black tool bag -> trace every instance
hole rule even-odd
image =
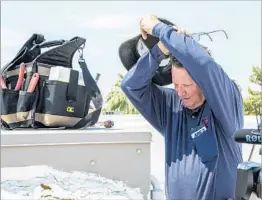
[[[68,41],[63,40],[45,41],[44,36],[37,34],[33,34],[26,42],[12,61],[6,65],[1,70],[1,74],[5,81],[7,88],[1,88],[0,92],[1,114],[1,126],[5,129],[30,128],[47,128],[76,129],[85,128],[93,125],[97,122],[101,112],[103,100],[95,79],[91,75],[83,58],[83,50],[86,40],[80,37],[75,37]],[[14,91],[18,80],[20,66],[21,62],[25,64],[25,70],[23,83],[21,90]],[[32,77],[36,72],[39,76],[37,84],[33,92],[28,92],[28,88]],[[73,68],[73,58],[77,50],[79,53],[79,57],[78,62],[81,68],[77,69]],[[91,112],[90,107],[92,101],[95,109]]]

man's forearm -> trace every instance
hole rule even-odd
[[[145,55],[141,57],[135,66],[128,71],[122,82],[121,87],[123,91],[126,95],[130,101],[145,118],[148,122],[160,132],[163,133],[163,127],[165,127],[166,122],[165,118],[166,112],[167,114],[165,103],[167,98],[170,99],[172,98],[166,96],[172,96],[172,92],[165,90],[166,88],[159,87],[152,83],[152,78],[158,68],[159,62],[162,58],[163,55],[156,44],[152,49],[150,53],[146,53]]]
[[[165,56],[157,45],[156,45],[149,51],[151,52],[147,53],[141,57],[139,59],[135,65],[128,71],[125,77],[125,84],[127,84],[130,89],[138,89],[143,88],[147,85],[151,83],[154,75],[159,66],[160,62],[164,59],[165,59]]]

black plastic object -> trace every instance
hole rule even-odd
[[[147,39],[145,40],[142,38],[141,34],[138,35],[122,43],[119,48],[119,56],[122,63],[125,68],[129,71],[135,64],[143,53],[144,52],[146,52],[159,42],[158,38],[151,35],[148,35]],[[171,62],[167,56],[166,64],[162,65],[161,64],[158,70],[157,70],[153,78],[153,83],[154,83],[161,86],[168,85],[172,83],[171,68]],[[168,25],[175,25],[175,24],[165,19],[161,18],[159,18],[160,21]]]
[[[256,190],[257,196],[258,198],[262,199],[262,169],[261,169],[258,175],[256,186]]]
[[[119,48],[119,56],[122,63],[125,68],[129,71],[136,63],[141,56],[145,53],[146,53],[155,45],[159,42],[159,39],[149,34],[146,40],[142,38],[141,34],[138,35],[122,43]],[[152,79],[152,82],[158,85],[163,86],[168,85],[172,83],[172,76],[171,72],[172,64],[171,59],[176,62],[178,62],[174,56],[170,56],[168,55],[164,61],[160,63],[159,67],[154,76]],[[212,34],[222,32],[226,38],[227,40],[228,38],[227,32],[222,29],[218,30],[217,30],[206,32],[198,32],[187,35],[197,42],[199,42],[201,37],[201,36],[205,36],[209,38],[212,43],[213,40],[211,36]],[[168,25],[176,26],[175,24],[167,20],[162,18],[158,18],[160,21]],[[208,48],[200,44],[207,52],[211,55],[209,50],[208,49]]]
[[[249,162],[244,162],[239,164],[237,171],[237,178],[235,196],[235,200],[249,200],[251,196],[252,192],[253,193],[258,196],[257,197],[261,196],[261,184],[260,179],[262,178],[258,175],[262,173],[261,172],[262,167],[259,163]]]

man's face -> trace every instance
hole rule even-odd
[[[204,100],[205,100],[204,96],[202,92],[198,86],[193,80],[184,68],[182,68],[172,67],[172,79],[174,86],[174,88],[177,93],[183,102],[185,106],[186,107],[190,109],[194,109],[198,107],[203,104]]]

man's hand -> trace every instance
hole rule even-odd
[[[161,23],[155,15],[148,15],[143,17],[142,17],[140,21],[140,26],[141,34],[144,40],[148,39],[147,38],[147,34],[148,34],[152,35],[152,31],[155,25],[159,23]],[[165,47],[161,41],[159,41],[157,45],[158,45],[159,49],[166,55],[168,55],[168,51]]]
[[[168,49],[167,49],[161,41],[160,40],[157,44],[159,49],[160,49],[163,54],[168,55],[169,53]]]
[[[174,30],[178,31],[177,32],[177,33],[182,34],[189,36],[189,34],[184,28],[180,28],[176,26],[173,26]]]
[[[141,18],[140,22],[140,26],[141,34],[144,40],[147,39],[147,34],[148,34],[152,35],[152,31],[155,25],[162,22],[157,18],[157,16],[150,14],[152,15],[148,15]],[[160,40],[157,45],[164,54],[167,55],[169,54],[169,52],[162,42]],[[177,32],[177,33],[182,34],[188,35],[188,34],[185,29],[181,28],[176,27],[178,26],[173,26],[174,30],[178,31]]]
[[[161,41],[160,40],[157,44],[159,48],[162,52],[163,53],[166,55],[170,54],[169,53],[168,49],[167,49]],[[188,35],[188,34],[185,29],[181,28],[176,27],[178,26],[173,26],[174,30],[178,31],[177,32],[177,33],[182,34]]]
[[[141,32],[143,39],[146,39],[147,38],[147,34],[148,34],[152,35],[152,31],[155,25],[161,22],[159,20],[155,15],[148,15],[143,17],[142,17],[140,21],[140,26]]]

